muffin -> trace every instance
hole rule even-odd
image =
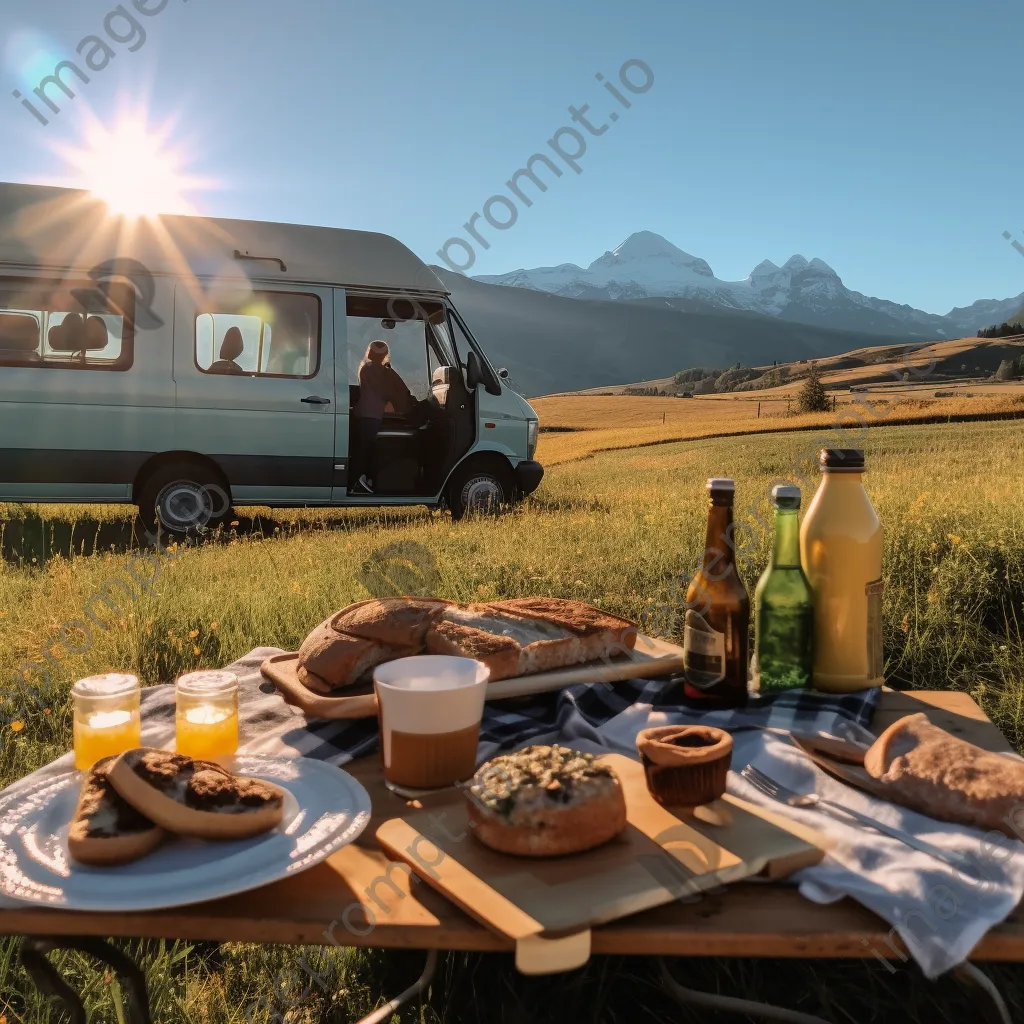
[[[644,730],[637,737],[637,748],[644,766],[648,789],[660,805],[693,807],[714,801],[725,793],[733,745],[732,737],[723,730],[706,726],[671,725]]]

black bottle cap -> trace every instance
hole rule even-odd
[[[864,451],[860,449],[821,449],[819,456],[819,465],[824,470],[854,470],[859,471],[864,469],[865,463]]]
[[[735,483],[733,479],[729,478],[709,478],[706,485],[708,493],[713,503],[718,504],[732,504],[734,499],[735,489]]]

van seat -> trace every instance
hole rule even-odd
[[[38,351],[40,329],[38,321],[32,315],[2,312],[0,316],[0,362],[7,364],[29,365],[42,362]]]

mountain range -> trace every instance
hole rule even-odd
[[[434,270],[449,288],[457,308],[495,366],[509,369],[515,389],[528,396],[604,387],[667,377],[687,367],[761,366],[770,363],[819,358],[897,341],[915,342],[910,334],[880,338],[878,334],[803,324],[746,310],[678,308],[693,300],[624,301],[569,298],[539,290],[488,284],[435,266]]]
[[[794,255],[780,267],[767,259],[756,266],[745,280],[731,282],[717,279],[707,261],[688,254],[654,232],[640,230],[584,268],[571,263],[474,278],[480,282],[542,292],[567,298],[639,303],[693,313],[734,312],[754,313],[800,324],[914,340],[934,340],[973,336],[979,329],[1005,320],[1024,306],[1024,293],[1004,300],[984,299],[941,316],[848,289],[835,271],[821,259]]]

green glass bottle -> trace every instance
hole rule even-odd
[[[810,686],[813,664],[814,599],[810,584],[801,565],[799,537],[800,488],[780,484],[772,489],[772,500],[775,510],[775,535],[771,561],[755,588],[755,646],[752,670],[754,688],[765,693]]]

